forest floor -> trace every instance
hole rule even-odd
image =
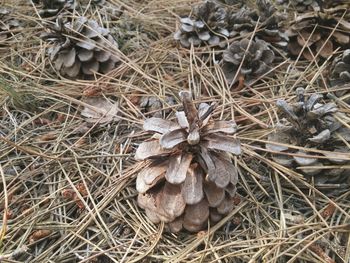
[[[172,37],[179,26],[179,17],[190,14],[192,6],[200,1],[178,0],[141,1],[137,0],[107,0],[108,5],[122,11],[122,15],[111,21],[104,20],[104,13],[92,5],[83,15],[99,22],[120,37],[119,48],[111,51],[122,60],[119,66],[107,74],[88,80],[74,80],[60,75],[54,68],[47,53],[50,45],[39,36],[48,29],[38,12],[40,5],[28,1],[5,1],[0,4],[13,10],[11,15],[23,24],[5,45],[0,46],[0,214],[0,262],[278,262],[350,262],[350,192],[341,188],[323,189],[316,186],[297,171],[282,166],[273,161],[264,146],[268,136],[274,129],[279,119],[275,103],[277,99],[293,100],[296,87],[304,87],[307,93],[327,94],[333,91],[325,82],[329,60],[320,65],[314,61],[283,59],[273,64],[273,76],[266,75],[247,85],[229,87],[219,63],[212,59],[215,51],[205,46],[186,49],[180,46]],[[190,90],[197,102],[217,103],[214,119],[235,120],[238,126],[237,138],[241,141],[242,155],[234,159],[239,170],[238,193],[240,198],[231,212],[215,225],[198,233],[181,232],[169,233],[164,224],[153,224],[137,204],[136,175],[146,164],[134,159],[135,151],[140,143],[151,136],[142,130],[143,120],[159,111],[167,118],[173,118],[175,111],[181,106],[178,94],[182,90]],[[162,108],[140,107],[145,98],[151,101],[155,98],[159,99]],[[343,101],[338,101],[337,106],[343,113],[350,114],[350,106]],[[90,105],[98,107],[105,113],[113,106],[116,113],[102,116]],[[165,102],[168,96],[174,97],[174,103]]]

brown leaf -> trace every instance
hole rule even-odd
[[[181,129],[181,127],[176,123],[168,120],[160,119],[162,118],[151,117],[153,118],[146,119],[144,122],[143,129],[146,131],[152,131],[163,134],[171,131]]]
[[[46,237],[50,235],[52,232],[51,230],[47,230],[41,229],[43,230],[38,230],[33,232],[29,237],[29,243],[32,243],[38,240]]]
[[[177,145],[187,140],[187,134],[185,130],[183,129],[177,129],[179,130],[174,130],[163,134],[159,141],[163,149],[171,149],[175,147]]]
[[[186,178],[182,186],[182,194],[186,204],[192,205],[196,204],[202,200],[204,196],[202,184],[203,184],[203,175],[200,169],[195,166],[197,165],[191,165],[191,166],[188,170]]]
[[[329,263],[335,263],[335,261],[330,257],[326,253],[319,245],[315,244],[310,244],[312,245],[308,246],[310,249],[312,251],[317,254],[320,258],[324,260],[324,262]]]
[[[171,151],[169,150],[162,149],[160,145],[158,140],[153,140],[149,141],[146,141],[140,144],[137,150],[136,149],[135,158],[137,160],[144,160],[149,158],[165,156],[171,153]]]
[[[178,185],[173,185],[169,183],[165,183],[164,188],[163,187],[160,203],[160,205],[165,212],[169,217],[172,220],[179,216],[184,212],[186,205],[186,204],[181,193],[181,187]]]
[[[207,200],[204,197],[198,204],[194,205],[188,205],[185,210],[184,220],[183,223],[183,227],[189,231],[194,232],[196,232],[202,229],[204,224],[207,222],[209,215],[209,209]]]
[[[169,165],[166,172],[165,177],[168,182],[172,184],[180,184],[184,182],[186,178],[186,175],[191,163],[193,156],[190,154],[186,153],[182,153],[182,154],[170,157]]]
[[[210,207],[217,207],[222,202],[225,197],[225,192],[223,188],[221,188],[217,187],[214,183],[208,182],[207,181],[204,185],[204,191]]]
[[[241,153],[241,148],[240,143],[238,139],[227,137],[222,135],[214,134],[209,135],[211,136],[206,136],[205,139],[206,141],[202,144],[205,146],[210,149],[211,149],[228,152],[233,154],[236,155],[240,155]]]
[[[333,215],[335,211],[336,207],[335,206],[331,201],[321,213],[321,216],[325,218],[327,218]]]
[[[81,113],[82,116],[86,117],[86,121],[94,123],[98,122],[104,124],[119,120],[119,118],[117,114],[119,110],[117,104],[113,103],[106,99],[102,97],[91,97],[86,99],[85,103],[89,105],[90,106],[85,106]]]

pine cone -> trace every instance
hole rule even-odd
[[[281,143],[286,145],[278,145],[271,143],[266,144],[266,148],[272,151],[281,153],[272,155],[272,159],[276,162],[284,166],[294,168],[298,172],[303,174],[308,177],[314,176],[314,179],[317,184],[324,183],[343,183],[347,180],[350,182],[345,174],[349,174],[349,170],[340,166],[350,163],[349,157],[350,150],[343,141],[350,141],[350,132],[348,128],[343,126],[335,117],[336,114],[339,118],[343,118],[340,113],[336,113],[338,109],[334,103],[321,103],[322,95],[312,93],[306,101],[304,94],[304,89],[298,87],[297,92],[298,102],[290,104],[283,100],[277,101],[277,106],[285,116],[284,124],[280,124],[276,132],[269,135],[268,141],[273,142]],[[288,147],[287,145],[292,145],[310,149],[326,151],[321,154],[294,150]],[[333,166],[333,169],[321,169],[327,166]],[[293,153],[292,155],[285,155],[282,153]],[[306,157],[311,154],[313,157]]]
[[[252,41],[250,45],[248,39],[242,39],[241,41],[232,43],[224,52],[223,57],[223,63],[222,68],[228,82],[228,83],[232,83],[232,81],[236,81],[240,78],[243,77],[248,83],[253,80],[259,77],[268,71],[275,57],[274,52],[270,49],[265,41],[261,40]],[[238,71],[241,64],[242,65],[239,72]],[[233,78],[237,75],[236,79]],[[242,64],[243,58],[244,60]]]
[[[0,46],[6,43],[4,42],[9,39],[14,33],[13,30],[20,27],[20,22],[16,19],[15,19],[10,16],[11,12],[9,9],[5,8],[0,8]]]
[[[180,19],[181,24],[180,28],[174,35],[174,39],[180,41],[181,46],[188,48],[193,44],[195,46],[199,46],[202,44],[219,45],[222,40],[229,36],[228,30],[226,29],[227,25],[227,14],[225,8],[213,1],[206,1],[202,4],[194,8],[194,17],[185,17]]]
[[[138,198],[138,205],[144,209],[150,220],[155,223],[162,221],[168,223],[171,231],[176,232],[184,228],[189,231],[198,231],[205,228],[209,217],[215,223],[234,208],[233,198],[235,195],[238,176],[236,167],[232,163],[229,154],[239,155],[241,150],[239,141],[228,135],[236,133],[236,125],[234,121],[214,121],[210,119],[214,107],[202,102],[197,109],[191,99],[190,93],[181,91],[180,96],[183,103],[184,111],[176,112],[177,122],[156,118],[145,119],[144,130],[156,133],[151,140],[141,143],[136,152],[135,159],[140,160],[150,160],[150,165],[141,171],[137,177],[136,186],[139,193]]]
[[[57,15],[61,10],[65,9],[69,10],[73,10],[74,8],[74,0],[42,0],[40,1],[36,1],[36,3],[42,2],[42,9],[40,10],[39,11],[40,16],[45,17],[52,17]]]
[[[346,84],[346,83],[350,83],[350,49],[347,49],[339,56],[333,61],[332,66],[331,79],[330,81],[332,86]]]
[[[288,37],[281,28],[280,24],[283,19],[282,15],[276,10],[272,3],[268,0],[258,0],[257,5],[258,9],[254,10],[247,7],[242,7],[238,12],[234,11],[229,16],[228,24],[231,26],[228,29],[231,37],[234,37],[238,35],[245,37],[253,32],[259,21],[258,29],[254,36],[257,38],[262,39],[271,44],[278,47],[286,47],[288,43]]]
[[[349,13],[342,19],[344,13],[344,9],[330,9],[323,12],[311,13],[307,13],[297,17],[288,32],[290,38],[290,42],[288,48],[292,55],[298,56],[305,45],[302,56],[310,61],[311,61],[319,51],[319,56],[325,59],[332,55],[333,51],[338,47],[345,47],[350,45],[350,26],[348,22],[346,22],[347,17],[350,17]],[[332,31],[336,26],[337,28],[331,36]]]
[[[282,6],[285,8],[290,8],[295,10],[299,12],[312,11],[310,10],[318,11],[320,10],[319,1],[317,0],[277,0],[276,2],[277,4]]]
[[[56,25],[55,32],[43,35],[43,38],[54,41],[55,46],[50,48],[48,52],[52,61],[54,61],[55,67],[62,74],[73,78],[77,77],[93,75],[96,72],[104,74],[115,68],[117,63],[119,62],[119,58],[109,51],[113,48],[118,48],[118,44],[111,35],[109,30],[99,26],[97,22],[93,20],[89,20],[84,17],[78,17],[72,22],[63,23],[62,21],[58,20],[58,24]]]

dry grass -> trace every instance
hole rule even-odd
[[[25,1],[0,2],[15,9],[14,16],[25,24],[18,35],[13,36],[10,45],[0,48],[0,173],[1,177],[0,208],[2,220],[0,232],[0,261],[9,262],[327,262],[327,254],[338,262],[350,262],[350,191],[340,186],[322,193],[300,175],[271,161],[263,145],[278,119],[274,103],[277,98],[292,99],[294,87],[307,86],[307,92],[328,93],[332,91],[325,85],[325,66],[287,60],[275,66],[276,78],[267,77],[252,86],[239,90],[230,90],[226,85],[220,66],[212,62],[213,53],[204,48],[186,50],[176,45],[172,38],[178,15],[190,13],[190,5],[198,1],[178,0],[147,1],[127,0],[112,0],[106,1],[124,9],[124,14],[136,29],[121,46],[122,65],[109,74],[94,81],[74,81],[57,76],[45,54],[48,44],[39,39],[44,27],[34,6]],[[143,119],[152,113],[144,114],[132,103],[135,96],[157,96],[162,99],[167,95],[176,96],[181,89],[190,89],[196,98],[205,101],[217,101],[219,105],[213,118],[235,119],[239,125],[238,136],[242,141],[243,155],[235,160],[240,169],[239,192],[241,199],[234,210],[216,225],[196,235],[184,232],[175,235],[166,232],[164,225],[153,225],[136,204],[135,176],[145,164],[135,162],[133,154],[139,143],[148,136],[141,129]],[[92,93],[104,96],[120,104],[120,121],[103,126],[96,124],[88,125],[80,114],[85,95]],[[103,14],[93,8],[85,14],[103,22]],[[338,106],[342,112],[349,114],[349,105],[338,99]],[[111,28],[129,21],[122,21],[106,23]],[[68,192],[76,198],[64,198]],[[179,105],[165,106],[173,110]]]

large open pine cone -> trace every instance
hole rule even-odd
[[[49,49],[49,54],[52,61],[54,61],[55,67],[62,74],[73,78],[77,77],[93,75],[96,72],[104,74],[115,68],[117,63],[119,62],[119,58],[112,54],[111,50],[118,48],[118,45],[108,30],[98,25],[96,21],[88,19],[84,17],[78,17],[72,22],[62,23],[59,19],[54,32],[47,34],[43,37],[54,42],[54,47]]]
[[[283,119],[284,123],[279,125],[276,132],[270,134],[268,139],[271,143],[266,143],[266,148],[272,151],[280,153],[271,155],[274,161],[284,166],[292,168],[308,177],[313,176],[316,183],[350,183],[349,170],[343,166],[350,163],[350,150],[345,141],[350,142],[350,129],[343,125],[336,118],[347,119],[339,113],[336,104],[331,102],[322,104],[321,100],[323,96],[319,94],[312,94],[305,100],[304,89],[298,87],[297,92],[298,102],[290,104],[283,100],[278,100],[277,105],[287,119]],[[309,152],[292,149],[287,145],[299,146],[307,149],[320,150],[323,152]],[[273,144],[276,142],[284,145]],[[326,170],[322,168],[329,166]]]
[[[6,8],[0,7],[0,46],[4,44],[6,40],[8,40],[11,36],[15,34],[14,30],[19,27],[20,27],[20,22],[16,19],[15,19],[10,16],[11,12],[10,10]]]
[[[136,152],[135,159],[140,160],[149,160],[150,164],[138,174],[136,184],[138,194],[138,203],[145,211],[150,220],[155,223],[162,221],[168,223],[171,231],[176,232],[184,228],[189,231],[198,231],[206,227],[209,218],[214,224],[233,209],[234,205],[233,199],[236,193],[237,169],[231,161],[230,154],[240,155],[241,150],[239,141],[230,135],[236,133],[236,125],[234,121],[214,121],[210,119],[215,105],[210,106],[202,102],[197,109],[192,101],[190,93],[181,91],[180,95],[183,103],[184,111],[176,112],[177,122],[152,117],[144,122],[144,130],[156,133],[151,140],[141,143]]]
[[[275,57],[274,52],[270,49],[265,41],[261,40],[252,41],[249,46],[249,39],[242,39],[241,41],[235,42],[230,45],[224,52],[223,57],[223,63],[222,67],[228,83],[232,83],[232,81],[238,81],[239,78],[243,77],[248,83],[253,80],[259,77],[268,71]],[[236,75],[238,78],[234,79]],[[240,67],[241,63],[243,65]]]
[[[178,40],[183,47],[189,48],[192,44],[195,46],[200,46],[201,44],[218,45],[224,38],[229,36],[228,30],[226,29],[227,25],[227,14],[225,9],[219,4],[210,0],[208,0],[203,3],[195,7],[193,13],[194,13],[193,17],[185,17],[180,19],[181,24],[179,29],[174,35],[175,40]]]
[[[337,47],[347,48],[350,44],[350,24],[346,21],[350,16],[349,10],[342,19],[345,9],[340,8],[338,9],[330,9],[315,13],[315,12],[306,13],[297,17],[293,23],[288,33],[290,40],[288,47],[289,50],[292,55],[298,56],[302,50],[305,45],[305,47],[302,53],[303,57],[310,61],[313,60],[317,53],[319,52],[319,56],[326,59],[330,56]],[[334,28],[336,28],[333,34],[331,34]]]

